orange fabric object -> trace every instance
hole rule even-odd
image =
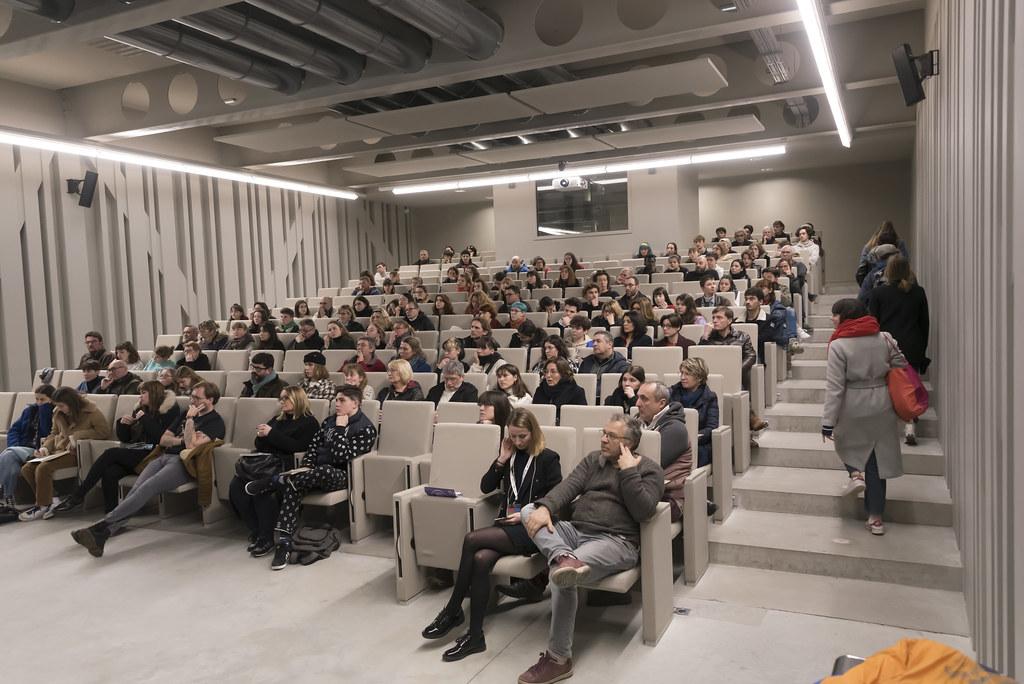
[[[1013,680],[1003,676],[986,672],[973,660],[949,646],[925,639],[903,639],[893,646],[876,653],[845,674],[824,679],[822,684],[933,684],[970,682],[974,684],[1013,684]]]

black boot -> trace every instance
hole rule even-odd
[[[464,613],[460,606],[455,612],[450,612],[446,606],[437,616],[422,632],[423,639],[437,639],[442,638],[453,628],[463,623],[465,618]]]
[[[543,601],[546,582],[546,576],[543,582],[539,582],[536,578],[529,580],[523,580],[519,579],[513,580],[511,584],[507,585],[500,584],[495,586],[495,590],[502,595],[532,603]]]
[[[486,645],[483,633],[476,635],[468,633],[457,639],[454,646],[443,653],[442,658],[443,662],[455,662],[473,654],[482,652],[486,650]]]
[[[244,493],[254,496],[268,492],[273,488],[273,478],[261,478],[247,483],[244,487]]]
[[[104,546],[110,535],[110,530],[108,525],[105,521],[101,521],[92,526],[72,531],[71,535],[76,542],[84,547],[95,557],[102,557],[104,550]]]
[[[54,511],[57,513],[64,513],[69,512],[82,505],[84,498],[76,491],[65,498],[55,507]]]
[[[288,565],[290,553],[292,548],[292,540],[290,536],[282,534],[279,538],[271,565],[271,570],[282,570]]]

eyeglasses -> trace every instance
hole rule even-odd
[[[610,440],[620,441],[624,439],[624,435],[613,433],[606,430],[602,430],[602,435]]]
[[[250,369],[256,371],[264,371],[268,370],[268,367],[266,367],[258,365],[250,365]]]

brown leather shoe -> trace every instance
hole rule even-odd
[[[564,554],[557,559],[550,572],[550,581],[557,586],[562,588],[573,587],[586,581],[589,576],[591,570],[589,566],[568,554]]]
[[[750,419],[750,427],[751,431],[760,431],[768,428],[769,424],[765,421],[759,416],[751,414]]]
[[[549,684],[569,678],[574,675],[572,659],[568,658],[565,663],[559,664],[552,658],[548,652],[544,652],[537,663],[519,676],[518,684]]]

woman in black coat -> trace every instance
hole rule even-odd
[[[679,402],[683,407],[698,410],[698,462],[696,467],[701,467],[710,463],[712,456],[712,432],[719,427],[719,409],[717,395],[706,385],[709,371],[706,361],[698,357],[692,357],[683,361],[680,367],[680,381],[670,388],[670,402]]]
[[[637,402],[637,393],[640,387],[645,381],[645,370],[642,366],[631,365],[621,374],[618,385],[614,391],[605,399],[604,405],[621,407],[627,415]]]
[[[468,632],[456,640],[455,645],[443,653],[443,661],[450,662],[487,650],[482,625],[490,594],[490,572],[501,557],[509,555],[531,555],[538,550],[520,522],[521,508],[543,497],[562,480],[559,454],[545,447],[544,436],[535,416],[523,407],[512,410],[507,423],[507,435],[502,442],[498,456],[481,480],[481,491],[486,494],[501,487],[503,496],[495,526],[479,528],[464,537],[460,564],[451,597],[432,623],[423,630],[422,636],[427,639],[440,639],[465,620],[461,604],[468,594],[470,598],[470,622]],[[543,595],[543,586],[535,586],[535,594]]]
[[[533,399],[533,404],[548,404],[556,406],[556,423],[560,423],[560,410],[563,405],[587,405],[587,398],[584,390],[574,381],[572,371],[567,360],[562,358],[558,358],[545,362],[543,380],[539,385]]]
[[[282,467],[287,468],[292,465],[284,460],[306,450],[320,427],[317,419],[313,416],[307,395],[301,387],[289,386],[281,391],[280,402],[281,412],[267,423],[256,427],[255,452],[274,454],[282,460]],[[274,526],[278,519],[280,502],[276,490],[263,491],[254,495],[246,491],[246,485],[250,483],[236,475],[229,485],[229,497],[232,507],[250,530],[249,543],[247,549],[253,557],[262,557],[274,550]]]

